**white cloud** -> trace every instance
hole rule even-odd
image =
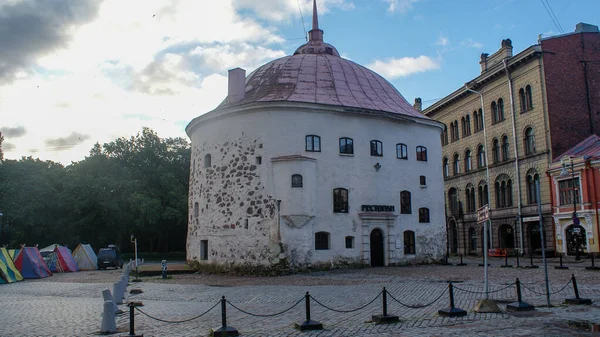
[[[440,64],[430,57],[421,55],[421,56],[414,58],[412,57],[396,58],[387,59],[383,61],[377,60],[367,66],[367,67],[389,79],[394,79],[408,76],[415,73],[423,72],[440,68]]]
[[[442,46],[444,47],[450,44],[450,42],[448,38],[442,35],[440,35],[438,39],[435,43],[435,45]]]
[[[479,49],[483,48],[483,44],[475,41],[472,40],[474,39],[469,38],[460,42],[460,46],[463,47]]]
[[[383,0],[389,4],[387,11],[392,13],[397,12],[401,14],[405,14],[406,13],[411,9],[413,4],[418,2],[421,0]]]

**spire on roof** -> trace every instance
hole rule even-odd
[[[313,0],[313,13],[312,26],[312,30],[309,31],[309,41],[323,41],[323,31],[319,29],[318,18],[317,5],[316,0]]]

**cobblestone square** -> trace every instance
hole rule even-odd
[[[238,330],[242,336],[593,336],[598,334],[570,325],[568,321],[600,323],[600,311],[596,303],[600,298],[598,271],[585,270],[583,264],[573,265],[567,270],[555,270],[556,261],[550,260],[549,275],[552,308],[546,306],[544,269],[501,268],[502,260],[492,260],[489,270],[489,297],[498,300],[502,313],[476,313],[472,310],[478,300],[483,298],[483,267],[477,266],[480,261],[470,259],[467,266],[433,265],[342,270],[277,277],[241,277],[197,274],[173,275],[172,279],[163,280],[159,277],[142,277],[143,282],[129,284],[128,289],[141,289],[143,293],[129,296],[128,300],[142,301],[144,305],[135,315],[136,333],[146,336],[207,336],[210,330],[221,327],[220,298],[225,295],[227,302],[227,323]],[[112,285],[121,275],[121,270],[107,270],[55,275],[46,279],[32,280],[0,286],[0,300],[4,309],[0,318],[0,336],[86,336],[99,334],[103,304],[101,290],[112,289]],[[518,276],[522,284],[523,300],[537,307],[534,312],[510,314],[505,311],[505,304],[516,301],[515,281]],[[294,323],[301,324],[305,319],[304,295],[308,291],[311,296],[311,319],[323,324],[325,330],[302,332],[294,329]],[[449,307],[448,281],[453,281],[455,306],[468,311],[465,317],[449,318],[438,316],[438,310]],[[374,324],[371,317],[382,313],[382,290],[384,286],[388,292],[388,314],[399,316],[400,322],[391,324]],[[592,306],[568,306],[563,304],[565,299],[574,297],[570,280],[573,273],[576,277],[581,297],[594,300]],[[119,305],[126,312],[117,316],[118,335],[129,334],[129,307]],[[197,316],[214,307],[200,318],[180,323],[161,322],[148,316],[167,321],[183,321]]]

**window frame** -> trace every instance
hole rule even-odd
[[[449,159],[446,157],[444,157],[443,162],[443,174],[444,178],[448,178],[449,176]]]
[[[536,152],[535,145],[535,134],[533,128],[529,126],[525,130],[524,135],[524,139],[525,155],[531,155],[535,153]]]
[[[414,255],[416,254],[415,233],[414,231],[410,230],[406,230],[403,232],[404,250],[404,255]]]
[[[573,198],[575,198],[575,203],[581,204],[581,196],[579,192],[580,176],[575,176],[577,177],[564,179],[558,181],[558,185],[559,193],[558,192],[559,200],[559,206],[573,206],[574,203]]]
[[[421,208],[419,208],[419,223],[430,223],[430,213],[429,208],[423,207]]]
[[[455,153],[453,156],[453,175],[455,176],[460,174],[460,157],[458,153]]]
[[[471,154],[470,148],[465,151],[465,160],[464,158],[465,164],[465,172],[469,172],[473,170]]]
[[[370,150],[371,156],[383,157],[383,146],[381,141],[377,140],[371,140],[370,143]]]
[[[397,143],[396,146],[397,159],[401,159],[406,160],[408,159],[408,154],[407,145],[403,143]],[[402,154],[403,152],[404,156],[402,156]],[[400,148],[400,152],[399,150]]]
[[[348,137],[342,137],[340,138],[339,139],[339,154],[343,154],[348,155],[354,154],[353,147],[353,139]]]
[[[355,247],[355,237],[353,236],[346,236],[345,239],[345,248],[348,249],[354,249]]]
[[[333,189],[333,213],[348,213],[349,211],[349,193],[348,189],[344,188],[337,188]]]
[[[416,147],[417,161],[427,161],[427,149],[425,146],[421,146],[421,145]]]
[[[305,136],[305,151],[308,152],[321,152],[321,137],[317,135],[311,134]],[[309,138],[310,140],[310,149],[309,146]],[[317,142],[314,141],[317,140]]]
[[[412,214],[412,207],[411,205],[412,201],[411,192],[407,190],[404,190],[400,192],[400,214]]]
[[[326,231],[318,231],[320,232],[315,232],[314,237],[314,244],[315,250],[330,250],[330,233]]]
[[[291,187],[294,188],[303,188],[303,176],[299,174],[293,174],[291,177]],[[299,181],[298,179],[299,177]]]
[[[508,137],[507,135],[502,136],[501,147],[502,152],[501,159],[503,161],[508,161],[510,157],[510,153]]]

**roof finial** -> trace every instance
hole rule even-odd
[[[312,25],[312,29],[309,33],[309,41],[323,41],[323,31],[319,29],[318,19],[317,6],[316,0],[313,0],[313,14]]]
[[[313,10],[312,29],[314,30],[319,30],[318,17],[316,0],[314,0],[313,3]]]

